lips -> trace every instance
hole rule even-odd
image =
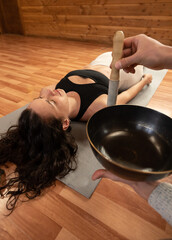
[[[54,92],[57,93],[58,93],[58,95],[62,96],[61,95],[61,94],[59,90],[57,89],[55,89]]]

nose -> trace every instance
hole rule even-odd
[[[50,97],[55,95],[55,94],[52,90],[48,89],[47,88],[46,95],[48,97]]]

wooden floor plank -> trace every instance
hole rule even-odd
[[[43,240],[48,240],[46,239],[54,240],[60,231],[62,227],[60,226],[43,213],[41,213],[37,208],[36,210],[33,206],[29,206],[29,204],[25,203],[25,205],[24,209],[19,207],[17,211],[13,213],[10,217],[13,223],[13,225],[15,224],[17,229],[18,227],[20,230],[22,225],[22,231],[27,235],[29,239],[36,240],[40,239]]]
[[[68,201],[64,198],[59,195],[55,195],[53,192],[49,192],[49,194],[44,198],[40,199],[41,201],[41,206],[39,202],[40,201],[35,202],[35,203],[37,207],[41,212],[45,214],[51,219],[59,225],[63,226],[69,231],[77,237],[84,240],[99,239],[106,240],[104,239],[115,240],[128,240],[128,238],[123,237],[123,235],[112,229],[108,226],[91,215],[86,212],[88,211],[84,211],[78,206],[77,206],[70,201]],[[82,196],[79,196],[87,202],[89,200]]]
[[[62,229],[58,235],[55,240],[79,240],[79,238],[78,238],[69,232],[67,229],[63,228]]]

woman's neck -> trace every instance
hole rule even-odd
[[[69,118],[72,119],[76,117],[79,111],[80,107],[80,101],[81,103],[79,95],[75,92],[69,92],[68,94],[67,92],[69,104]]]

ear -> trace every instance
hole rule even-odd
[[[66,120],[65,118],[62,122],[62,126],[64,131],[67,130],[70,124],[70,121],[68,117]]]

